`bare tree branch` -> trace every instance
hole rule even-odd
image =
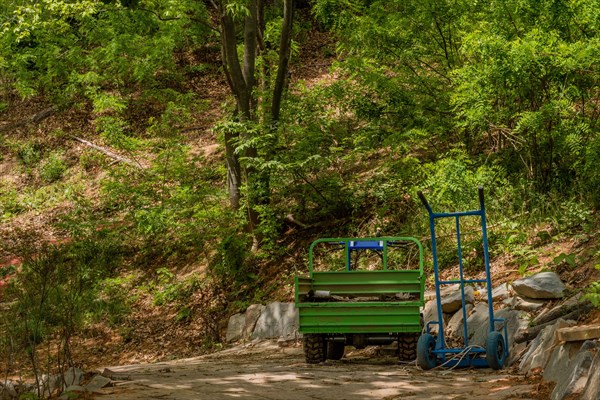
[[[18,128],[23,127],[30,124],[38,124],[42,121],[53,115],[57,110],[57,106],[52,106],[41,111],[25,119],[11,124],[7,124],[0,127],[0,133],[8,132]]]
[[[98,151],[115,160],[129,165],[139,169],[145,169],[145,167],[138,162],[125,157],[121,156],[106,148],[95,144],[79,137],[71,136],[72,139],[81,143],[93,149]]]

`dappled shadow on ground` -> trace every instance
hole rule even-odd
[[[113,371],[130,376],[132,380],[104,390],[103,399],[250,399],[288,399],[293,400],[314,399],[480,399],[492,397],[499,400],[529,398],[534,388],[520,377],[489,369],[475,370],[444,370],[422,371],[413,365],[400,364],[390,357],[353,357],[339,361],[315,365],[304,364],[300,347],[280,348],[272,345],[245,351],[230,351],[198,358],[148,365],[113,367]]]

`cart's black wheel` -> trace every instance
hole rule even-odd
[[[494,331],[489,334],[486,341],[486,359],[489,365],[492,369],[497,370],[502,369],[506,360],[506,351],[505,342],[503,337],[501,333]]]
[[[327,346],[324,335],[318,334],[305,334],[303,337],[303,349],[305,357],[306,363],[313,364],[322,362],[326,360]]]
[[[414,361],[417,357],[417,345],[420,333],[401,333],[398,335],[398,339],[399,361]]]
[[[344,355],[345,348],[345,344],[342,342],[335,342],[331,341],[327,343],[327,359],[336,360],[340,360]]]
[[[433,352],[435,349],[435,339],[432,335],[428,333],[424,333],[419,337],[417,345],[417,364],[424,370],[428,370],[437,367],[437,358]]]

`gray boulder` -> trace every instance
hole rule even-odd
[[[546,301],[543,300],[525,299],[518,297],[513,297],[509,303],[509,306],[514,309],[529,312],[534,312],[540,309],[546,305]]]
[[[434,321],[438,321],[438,312],[437,303],[434,297],[433,299],[428,301],[425,305],[423,312],[423,318],[426,327],[428,323]],[[432,333],[438,333],[438,325],[433,323],[430,327]]]
[[[463,321],[464,321],[463,309],[461,308],[451,317],[447,325],[447,335],[458,338],[464,338],[464,325]],[[467,317],[468,322],[468,317],[473,308],[473,304],[466,304],[465,309]]]
[[[517,294],[526,297],[534,299],[554,299],[563,297],[563,293],[566,287],[557,274],[553,272],[542,272],[532,276],[514,281],[512,285]]]
[[[441,306],[444,313],[450,314],[455,312],[462,308],[462,294],[460,288],[458,290],[454,291],[448,295],[442,295],[441,300]],[[465,304],[473,304],[475,299],[474,289],[470,286],[466,286],[464,289],[465,295]]]
[[[510,295],[509,289],[507,284],[502,284],[492,290],[492,298],[494,302],[496,301],[500,301],[508,298]]]
[[[18,397],[17,390],[16,392],[15,386],[12,381],[8,380],[3,381],[5,382],[0,382],[0,400],[8,400],[17,399]]]
[[[474,312],[468,320],[469,345],[485,346],[490,330],[489,319],[489,309],[486,303],[478,303]],[[513,338],[517,331],[527,325],[527,321],[521,318],[519,312],[505,308],[494,312],[494,319],[504,319],[506,326],[506,334],[501,323],[496,323],[494,328],[508,339],[508,347],[510,360],[512,360],[513,350],[515,345]]]
[[[286,339],[292,339],[298,337],[299,315],[294,303],[285,303],[275,302],[268,305],[261,314],[257,322],[251,337],[253,339],[269,339],[282,337]]]
[[[487,303],[478,303],[475,307],[471,315],[468,317],[467,321],[469,340],[469,345],[474,346],[485,346],[486,341],[489,330],[489,309]]]
[[[66,386],[78,385],[80,384],[82,379],[83,379],[84,373],[82,369],[71,367],[65,372],[64,377],[64,382]]]
[[[265,309],[265,306],[260,304],[254,304],[249,306],[245,313],[245,317],[244,326],[242,334],[243,338],[246,339],[250,338],[256,326],[258,320],[260,316]]]
[[[232,342],[237,341],[242,339],[245,323],[245,314],[235,314],[229,318],[226,335],[226,342]]]
[[[248,309],[243,313],[239,313],[231,316],[228,322],[226,337],[226,342],[233,342],[241,340],[246,340],[250,339],[262,312],[265,310],[265,305],[255,304],[248,307]]]

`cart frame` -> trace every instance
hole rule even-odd
[[[507,333],[507,324],[505,319],[494,317],[492,286],[489,258],[487,230],[483,187],[479,186],[478,190],[479,196],[479,209],[459,212],[434,212],[421,191],[417,194],[427,210],[429,217],[437,309],[437,321],[431,321],[426,324],[425,332],[420,336],[417,350],[418,364],[424,369],[430,369],[440,365],[447,367],[490,367],[494,369],[501,369],[509,355]],[[460,218],[466,216],[477,216],[481,218],[481,226],[485,272],[485,279],[467,279],[464,274],[461,241]],[[469,345],[467,313],[465,305],[465,284],[486,284],[489,319],[488,335],[485,347]],[[436,220],[443,218],[455,218],[459,266],[459,279],[440,280],[435,227]],[[459,284],[461,293],[463,324],[464,348],[447,348],[445,340],[443,314],[441,303],[441,285]],[[437,339],[432,334],[431,325],[438,325]],[[499,332],[497,326],[503,331],[504,335]]]

